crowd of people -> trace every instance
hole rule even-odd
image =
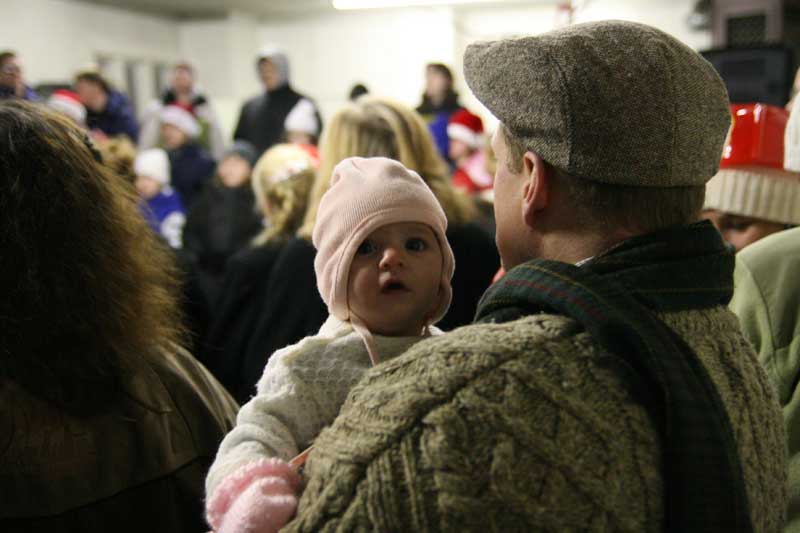
[[[425,93],[417,109],[354,87],[348,102],[324,122],[312,98],[292,88],[288,56],[276,48],[259,51],[254,68],[265,90],[245,103],[229,142],[191,64],[177,63],[166,91],[137,116],[126,96],[95,71],[79,72],[72,85],[42,98],[25,82],[20,59],[12,52],[0,53],[0,376],[0,488],[0,529],[7,531],[213,531],[220,533],[291,531],[779,531],[800,525],[800,427],[796,377],[800,369],[800,233],[800,112],[757,103],[730,103],[721,77],[699,54],[666,33],[640,23],[605,21],[570,26],[540,35],[472,44],[464,54],[464,79],[475,97],[500,121],[493,134],[458,100],[452,70],[440,63],[427,64]]]

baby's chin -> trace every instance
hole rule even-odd
[[[385,336],[386,337],[407,337],[420,336],[423,334],[424,324],[420,322],[416,322],[409,324],[399,324],[376,325],[372,327],[367,323],[368,328],[373,335]]]

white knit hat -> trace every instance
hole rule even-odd
[[[800,172],[800,105],[793,105],[786,126],[784,137],[784,170],[795,172]]]
[[[46,103],[51,107],[73,119],[77,123],[81,125],[85,124],[86,113],[86,109],[82,103],[77,93],[67,90],[61,89],[53,92]]]
[[[168,105],[161,111],[161,120],[162,124],[170,124],[176,127],[185,133],[190,138],[195,138],[199,136],[201,132],[200,126],[196,119],[191,113],[176,105]]]
[[[134,163],[134,170],[137,176],[149,177],[164,186],[170,185],[170,165],[168,155],[163,149],[156,148],[145,150],[140,152],[137,156]]]
[[[285,119],[284,128],[287,132],[301,132],[316,137],[319,132],[319,124],[316,115],[316,111],[312,103],[307,99],[303,98],[292,108]]]
[[[800,174],[783,170],[760,167],[747,167],[749,168],[725,169],[721,170],[707,183],[706,192],[705,208],[714,209],[728,213],[755,218],[778,223],[795,225],[800,224]]]
[[[348,285],[350,266],[358,248],[373,231],[388,224],[403,222],[416,222],[428,225],[437,237],[443,259],[440,299],[429,320],[429,325],[439,321],[445,314],[452,298],[451,280],[455,264],[453,254],[446,237],[447,220],[441,205],[420,176],[396,161],[385,158],[352,158],[344,159],[334,168],[330,188],[321,199],[312,238],[317,251],[315,266],[318,289],[331,314],[342,320],[349,320],[357,327],[361,319],[352,315],[348,303]]]

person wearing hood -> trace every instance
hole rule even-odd
[[[284,134],[284,125],[287,117],[299,102],[312,102],[307,98],[294,90],[290,85],[289,64],[286,54],[276,49],[265,49],[257,56],[257,71],[266,91],[249,100],[243,105],[234,134],[234,139],[248,141],[255,147],[258,154],[262,153],[273,145],[281,141]],[[318,138],[321,127],[321,120],[316,106],[312,103],[318,129],[313,137]]]
[[[131,104],[127,97],[120,92],[113,89],[108,81],[99,73],[95,71],[82,71],[75,77],[75,90],[86,109],[86,125],[95,138],[120,135],[126,135],[134,142],[138,140],[139,128]]]

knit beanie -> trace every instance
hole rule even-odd
[[[72,119],[77,123],[81,125],[85,124],[86,114],[86,109],[82,103],[77,93],[69,90],[60,89],[53,92],[47,102],[49,106],[66,115]]]
[[[243,140],[236,140],[227,148],[223,154],[222,160],[233,155],[240,157],[245,160],[253,167],[258,159],[258,155],[255,148],[250,142]]]
[[[142,151],[138,154],[134,162],[134,171],[137,176],[149,177],[164,186],[170,185],[170,165],[168,155],[163,149],[157,148]]]
[[[303,98],[294,106],[288,114],[285,120],[284,127],[285,131],[290,132],[301,132],[316,137],[319,133],[319,125],[316,115],[316,111],[312,103],[307,99]]]
[[[169,124],[174,126],[181,130],[190,138],[195,138],[199,136],[201,132],[201,128],[194,115],[185,109],[177,105],[168,105],[161,111],[161,120],[162,124]]]
[[[407,169],[397,161],[381,157],[369,158],[354,157],[343,160],[334,168],[330,188],[321,199],[312,238],[316,250],[315,267],[318,289],[331,314],[341,320],[350,320],[357,330],[361,320],[350,312],[348,301],[348,287],[350,266],[358,248],[369,235],[378,228],[392,223],[409,222],[423,223],[430,227],[438,240],[443,259],[440,298],[428,321],[428,325],[436,323],[445,315],[452,298],[451,279],[454,271],[455,261],[446,236],[447,221],[444,211],[435,196],[418,174]]]
[[[719,171],[707,184],[704,208],[784,224],[800,224],[800,173],[784,167],[784,137],[790,142],[797,137],[797,132],[787,130],[788,113],[782,108],[763,104],[731,105],[733,123],[725,145]],[[796,143],[786,146],[787,161],[791,164],[800,148]]]
[[[481,118],[465,109],[461,109],[452,115],[448,123],[447,130],[447,134],[450,139],[458,140],[463,142],[473,149],[479,148],[483,143],[483,124]]]

